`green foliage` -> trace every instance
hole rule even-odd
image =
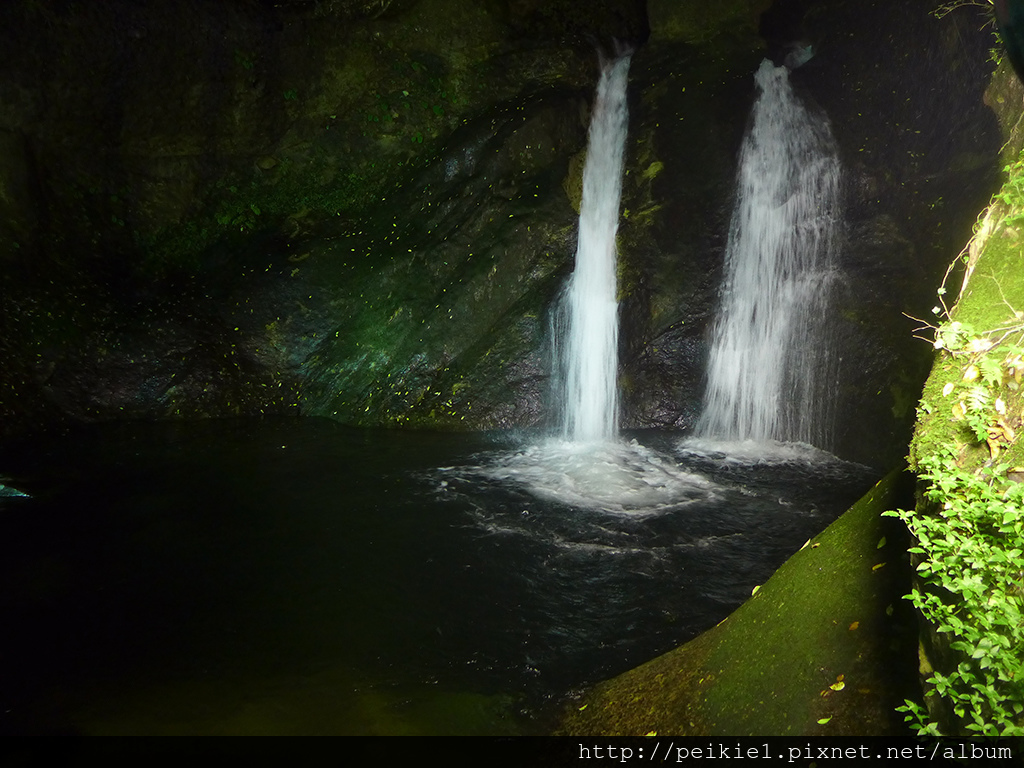
[[[1024,483],[1005,483],[1006,464],[998,465],[971,472],[960,468],[952,448],[921,460],[921,477],[930,484],[925,497],[935,505],[937,515],[920,515],[908,510],[885,513],[902,518],[919,542],[910,552],[920,557],[917,569],[922,585],[907,596],[940,633],[948,635],[950,649],[956,652],[960,661],[951,673],[937,672],[927,681],[948,701],[969,732],[982,735],[1024,735],[1019,719],[1024,709],[1024,615],[1024,562],[1020,543],[1024,541]],[[920,705],[909,701],[900,709],[921,734],[937,734],[939,729]]]
[[[942,351],[949,376],[938,399],[922,403],[922,412],[934,418],[946,417],[964,426],[965,444],[937,443],[917,457],[917,472],[926,485],[927,512],[899,511],[885,513],[904,520],[918,543],[909,551],[916,556],[919,585],[907,597],[946,640],[956,656],[956,669],[936,671],[928,681],[970,733],[982,735],[1024,735],[1024,556],[1024,484],[1015,481],[1016,468],[996,460],[1012,451],[1017,438],[1004,396],[1013,399],[1015,410],[1020,408],[1019,386],[1024,365],[1024,325],[1015,311],[1012,324],[981,333],[966,323],[954,321],[935,327],[934,347]],[[940,726],[919,703],[907,701],[900,709],[920,734],[939,735]],[[974,444],[987,449],[987,456],[974,467],[964,457]]]

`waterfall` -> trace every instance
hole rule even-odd
[[[618,224],[627,118],[626,88],[630,59],[629,55],[603,62],[589,130],[579,222],[575,268],[562,300],[559,328],[556,332],[556,366],[561,384],[559,396],[563,409],[563,437],[574,442],[591,442],[613,439],[617,432],[617,371],[618,321],[615,238]]]
[[[831,393],[826,393],[830,367],[825,312],[832,281],[838,236],[839,166],[834,140],[826,119],[807,110],[792,90],[787,69],[764,61],[755,75],[758,92],[739,159],[737,197],[726,248],[725,280],[719,313],[714,323],[703,412],[697,426],[698,434],[729,439],[798,441],[828,448],[831,428]]]

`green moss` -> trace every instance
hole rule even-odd
[[[1005,414],[991,413],[993,425],[1001,416],[1012,426],[1021,422],[1024,394],[1012,363],[1014,348],[1024,345],[1024,272],[1020,268],[1024,252],[1024,162],[1019,161],[1007,168],[1008,176],[963,259],[968,274],[959,297],[938,333],[940,339],[955,339],[960,348],[949,350],[949,340],[936,342],[945,351],[938,357],[924,389],[918,409],[918,424],[911,447],[911,464],[916,467],[922,457],[936,454],[951,446],[960,454],[965,467],[976,467],[990,458],[991,452],[972,430],[960,403],[985,366],[999,366],[998,380],[989,381],[992,406],[998,396],[1005,405]],[[1014,440],[1000,440],[1001,461],[1024,462],[1024,445]],[[954,322],[964,331],[954,337],[948,335]]]
[[[562,182],[562,187],[574,211],[579,214],[581,206],[583,183],[583,174],[586,158],[586,148],[569,158],[568,171]]]
[[[405,165],[364,162],[340,173],[329,167],[321,151],[302,169],[279,168],[271,181],[256,177],[243,181],[224,178],[213,186],[207,203],[197,215],[179,225],[164,227],[152,233],[136,236],[136,242],[141,251],[140,272],[154,276],[170,271],[193,271],[202,268],[205,256],[212,247],[227,247],[246,242],[253,234],[274,233],[286,238],[294,237],[304,231],[306,222],[343,215],[355,218],[377,199],[391,177],[403,169]],[[310,182],[329,168],[332,182],[320,185]]]

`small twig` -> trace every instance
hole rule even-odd
[[[1007,300],[999,282],[996,278],[994,272],[987,275],[995,284],[1003,302],[1010,310],[1013,315],[1017,320],[1024,316],[1013,307]]]

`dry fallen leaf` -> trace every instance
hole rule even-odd
[[[997,458],[1000,452],[1000,448],[998,442],[991,438],[987,438],[986,442],[988,446],[990,453],[990,458],[993,459]]]

